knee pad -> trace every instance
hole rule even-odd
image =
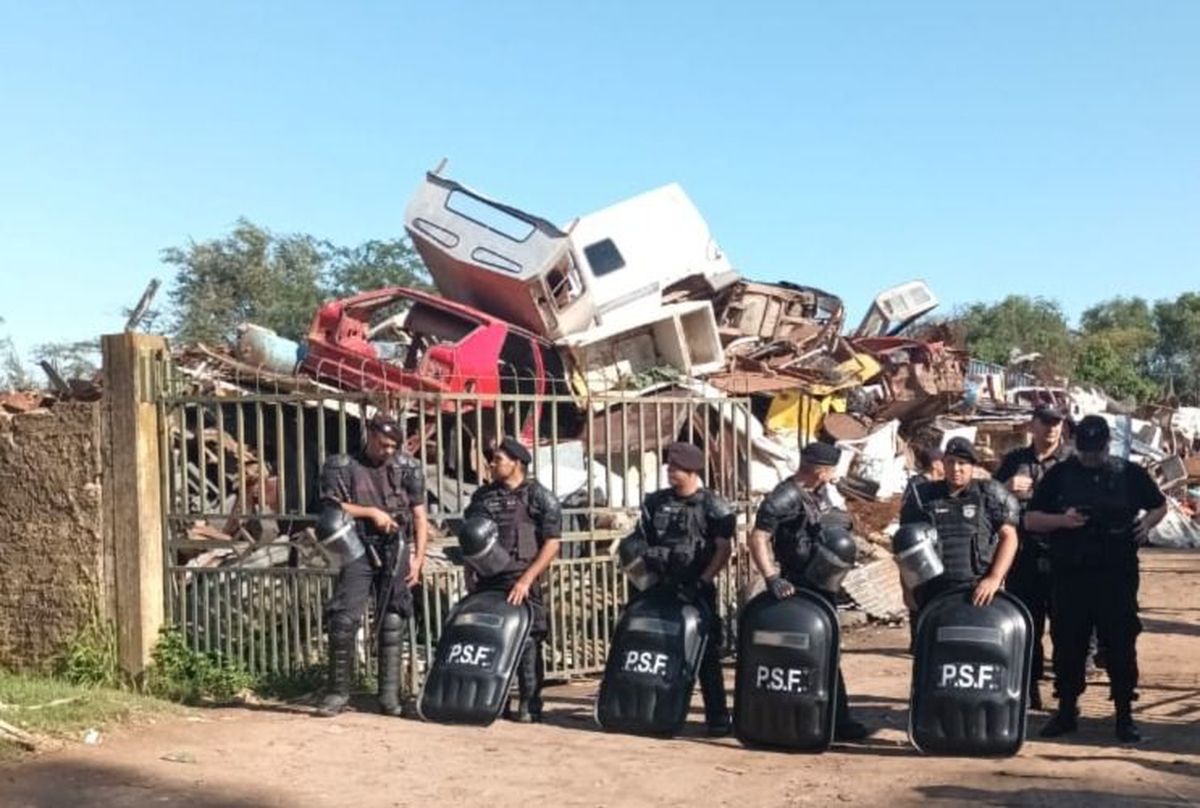
[[[328,622],[328,630],[331,637],[338,636],[352,636],[357,630],[359,621],[354,617],[344,612],[340,612],[331,616]]]
[[[403,618],[399,615],[394,613],[387,613],[383,616],[380,628],[380,644],[384,646],[389,646],[400,645],[404,634],[405,622]]]

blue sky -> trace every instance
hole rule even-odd
[[[0,318],[20,348],[121,329],[120,309],[133,303],[151,276],[169,277],[157,259],[160,248],[223,234],[240,215],[280,232],[301,231],[347,244],[401,234],[403,208],[424,170],[449,156],[449,175],[511,203],[560,221],[669,181],[679,181],[695,200],[735,265],[753,278],[812,284],[841,295],[856,317],[878,289],[916,276],[926,279],[947,306],[1021,292],[1058,299],[1070,316],[1112,294],[1170,297],[1200,284],[1200,2],[947,2],[743,3],[675,2],[217,3],[33,3],[0,1]]]

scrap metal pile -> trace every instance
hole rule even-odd
[[[939,446],[957,434],[974,439],[989,462],[1026,441],[1025,426],[1034,403],[1051,400],[1079,415],[1112,408],[1102,394],[1051,387],[1001,367],[971,361],[963,349],[934,327],[914,338],[913,324],[938,306],[932,290],[917,280],[880,292],[857,327],[847,330],[842,299],[817,287],[753,281],[740,276],[681,187],[670,184],[573,220],[561,227],[432,172],[425,177],[408,205],[404,225],[438,292],[383,288],[321,305],[302,345],[247,323],[231,353],[192,345],[179,350],[176,361],[192,388],[232,396],[249,379],[318,398],[336,392],[433,396],[456,402],[459,431],[451,442],[423,421],[410,448],[421,448],[431,471],[457,466],[456,497],[471,485],[462,464],[502,430],[516,432],[554,466],[557,492],[568,497],[586,487],[580,475],[601,480],[582,500],[632,512],[640,493],[663,484],[661,466],[628,456],[635,432],[662,440],[682,436],[707,444],[714,473],[744,462],[748,496],[758,498],[796,469],[800,447],[813,440],[829,440],[844,448],[837,489],[828,493],[829,507],[845,507],[854,519],[865,565],[847,588],[858,602],[882,617],[902,612],[898,589],[878,597],[884,576],[870,568],[884,559],[901,494],[913,469],[913,446]],[[1121,450],[1154,464],[1171,491],[1200,476],[1200,467],[1169,461],[1200,437],[1200,412],[1171,411],[1149,421],[1112,413]],[[635,401],[700,397],[746,401],[743,420],[720,413],[635,408]],[[1169,541],[1198,543],[1189,516]],[[528,397],[529,405],[491,406],[494,396]],[[455,457],[438,457],[463,439],[469,448]],[[488,411],[483,418],[464,403],[471,397]],[[449,499],[445,486],[434,485],[433,496]]]

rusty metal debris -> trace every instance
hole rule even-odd
[[[662,484],[661,445],[680,438],[707,448],[710,485],[760,496],[794,471],[801,446],[814,439],[834,442],[846,449],[837,487],[828,489],[828,507],[849,513],[864,564],[846,583],[851,599],[874,618],[891,619],[904,610],[886,552],[916,448],[938,446],[959,433],[975,440],[988,463],[1025,442],[1032,406],[1049,401],[1074,414],[1109,412],[1126,452],[1153,467],[1189,513],[1200,512],[1200,464],[1187,455],[1200,441],[1200,410],[1122,414],[1100,393],[1034,379],[1003,367],[972,361],[953,334],[920,320],[938,306],[934,292],[917,280],[881,291],[856,329],[847,333],[843,299],[816,286],[752,281],[738,273],[681,187],[665,186],[558,225],[442,176],[439,170],[422,179],[406,210],[405,227],[439,292],[383,288],[321,305],[304,340],[295,344],[251,323],[241,327],[236,347],[183,346],[175,353],[176,383],[212,401],[173,427],[170,450],[183,458],[181,479],[171,481],[204,512],[234,514],[225,520],[194,520],[185,532],[195,546],[189,565],[320,565],[319,550],[294,517],[318,462],[333,446],[356,446],[363,420],[380,407],[402,415],[410,436],[407,447],[425,463],[433,514],[456,514],[485,475],[482,451],[502,433],[516,434],[535,450],[535,468],[570,505],[574,522],[590,531],[625,527],[644,493]],[[0,396],[6,413],[44,405],[26,395]],[[276,401],[254,399],[264,393],[304,398],[286,414]],[[450,533],[451,519],[434,519],[438,535]],[[1175,523],[1170,541],[1192,534]],[[285,447],[303,444],[306,452],[293,458]],[[744,409],[721,407],[722,400],[744,402]]]

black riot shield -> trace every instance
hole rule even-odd
[[[669,735],[677,733],[686,721],[692,691],[707,639],[706,618],[699,605],[683,601],[671,586],[659,586],[649,590],[628,605],[616,625],[595,708],[596,721],[606,730],[647,735]]]
[[[485,590],[466,596],[451,610],[437,644],[434,660],[424,681],[417,704],[422,719],[438,722],[489,725],[499,716],[507,700],[513,675],[531,628],[532,614],[528,603],[515,606],[507,603],[505,591]]]
[[[948,591],[932,600],[920,613],[916,633],[909,719],[909,739],[922,753],[974,756],[1006,756],[1016,754],[1023,743],[1026,726],[1028,687],[1032,656],[1032,621],[1026,607],[1015,597],[1001,590],[986,608],[971,605],[971,586]]]
[[[806,751],[822,751],[831,744],[835,726],[839,655],[839,624],[833,607],[822,595],[801,589],[783,601],[764,591],[744,606],[739,621],[734,717],[734,732],[745,745],[778,747]]]

